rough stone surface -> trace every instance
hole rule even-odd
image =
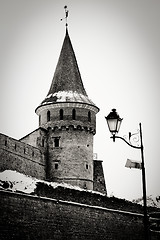
[[[7,239],[15,239],[34,240],[41,239],[45,240],[50,239],[66,239],[70,240],[81,239],[85,240],[104,239],[135,239],[139,240],[143,239],[143,224],[141,216],[125,214],[122,213],[94,208],[77,204],[49,199],[18,194],[2,192],[1,195],[1,202],[0,207],[2,208],[0,237],[2,240]]]

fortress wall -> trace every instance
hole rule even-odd
[[[0,134],[0,171],[3,171],[8,169],[13,170],[19,171],[17,172],[23,173],[27,175],[35,177],[39,179],[45,179],[45,161],[44,154],[42,154],[40,150],[34,147],[27,144],[14,139],[2,134]]]
[[[107,193],[106,188],[104,175],[103,168],[103,161],[99,160],[94,160],[93,163],[93,189],[94,191],[98,191],[105,194]]]
[[[42,197],[38,197],[34,196],[15,193],[5,191],[1,191],[0,206],[2,214],[1,217],[1,224],[0,239],[33,240],[43,240],[52,239],[56,240],[60,239],[69,240],[86,240],[109,239],[120,240],[122,239],[143,240],[143,219],[141,214],[136,214],[99,207],[76,203]]]
[[[96,117],[95,112],[89,109],[91,107],[88,105],[83,103],[81,107],[80,105],[82,104],[77,103],[58,103],[60,104],[56,104],[44,106],[43,105],[41,111],[37,114],[41,116],[40,119],[41,119],[40,123],[40,126],[46,128],[47,130],[47,127],[53,127],[62,125],[67,126],[74,124],[74,125],[78,125],[94,129],[96,128]],[[60,109],[64,110],[63,111],[63,120],[64,121],[60,120]],[[76,112],[75,116],[75,120],[73,120],[72,115],[72,111],[74,108]],[[47,121],[47,113],[49,109],[50,115],[50,121]],[[89,122],[88,118],[88,113],[90,110],[91,118]]]
[[[42,151],[43,152],[44,152],[47,144],[46,141],[46,130],[41,128],[40,128],[36,129],[36,130],[32,132],[20,139],[20,141],[35,147],[41,149]]]
[[[50,163],[49,170],[50,168],[49,175],[49,179],[52,181],[56,181],[61,182],[63,181],[72,185],[76,185],[88,189],[93,190],[93,134],[86,131],[84,131],[72,128],[67,130],[56,130],[51,132],[48,140],[49,150],[49,165]],[[59,146],[58,149],[55,145],[55,140],[57,137],[59,140]],[[57,170],[55,167],[57,164]]]

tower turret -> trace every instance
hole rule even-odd
[[[48,130],[47,149],[48,149],[47,160],[47,176],[48,180],[60,182],[64,182],[79,186],[83,188],[93,189],[93,137],[96,132],[96,114],[99,110],[98,108],[88,97],[83,84],[74,52],[68,32],[67,26],[66,28],[66,32],[59,59],[56,68],[49,92],[46,97],[36,109],[36,112],[39,117],[39,126]]]

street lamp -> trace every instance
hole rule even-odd
[[[140,146],[136,146],[132,144],[130,140],[133,135],[136,135],[129,132],[129,141],[128,141],[124,138],[116,135],[119,131],[121,123],[123,119],[119,117],[119,116],[116,111],[116,109],[112,109],[112,110],[106,118],[105,116],[109,129],[109,130],[113,136],[110,137],[114,140],[113,141],[114,143],[116,138],[117,138],[121,139],[131,147],[133,148],[140,149],[141,151],[141,155],[142,161],[141,165],[142,169],[142,179],[143,193],[143,197],[144,221],[144,226],[145,240],[149,240],[148,227],[148,220],[147,209],[146,192],[146,187],[145,172],[144,159],[144,155],[143,151],[144,149],[142,139],[142,130],[141,123],[139,124],[140,130],[139,128],[140,138]]]
[[[112,113],[111,111],[107,117],[104,118],[106,118],[110,133],[111,132],[113,136],[113,138],[112,136],[114,143],[115,141],[115,136],[118,132],[121,125],[121,121],[124,120],[120,118],[116,111],[116,109],[112,109]]]

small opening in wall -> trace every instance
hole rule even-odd
[[[72,111],[72,119],[75,120],[76,118],[76,110],[74,108]]]
[[[44,139],[42,139],[42,147],[44,147]]]
[[[50,111],[47,111],[47,122],[50,121]]]
[[[60,120],[63,120],[63,109],[60,109]]]
[[[88,115],[88,121],[91,122],[91,112],[89,110]]]
[[[89,166],[87,165],[89,164],[86,164],[86,168],[87,170]]]
[[[58,167],[58,163],[55,163],[55,168],[57,171]]]
[[[7,140],[5,140],[5,146],[7,146]]]
[[[17,145],[15,143],[15,151],[17,149]]]
[[[34,150],[32,153],[32,158],[34,155]]]
[[[55,147],[59,147],[59,138],[55,138],[54,141],[54,145]]]
[[[26,149],[24,147],[24,155],[26,153]]]
[[[41,125],[41,115],[39,115],[39,125]]]

